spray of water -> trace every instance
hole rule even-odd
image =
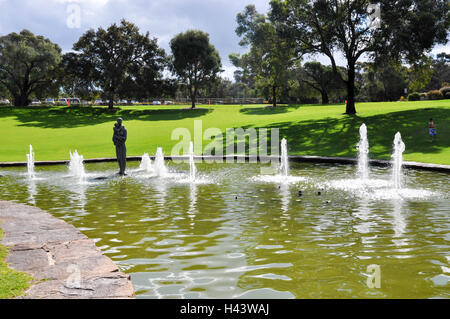
[[[280,162],[281,160],[280,167],[280,171],[283,176],[287,177],[288,175],[289,170],[288,161],[287,146],[287,142],[285,138],[283,138],[281,142],[281,155]]]
[[[25,155],[27,156],[27,164],[28,178],[31,180],[35,178],[34,163],[34,159],[35,157],[32,146],[31,144],[29,147],[29,154]]]
[[[148,153],[144,153],[141,159],[141,162],[139,168],[140,171],[145,171],[143,172],[149,173],[153,172],[152,162]]]
[[[392,155],[393,162],[392,165],[392,172],[393,184],[396,189],[401,189],[402,187],[402,180],[403,176],[402,172],[403,158],[403,153],[405,150],[405,145],[402,140],[401,136],[402,135],[398,132],[395,136],[393,148],[394,148],[394,151]]]
[[[195,181],[196,173],[196,167],[194,161],[194,157],[193,144],[194,143],[190,142],[189,147],[189,156],[190,174],[190,180],[191,182]]]
[[[362,124],[359,131],[360,133],[360,140],[357,146],[358,151],[357,174],[358,178],[362,180],[367,180],[369,177],[369,160],[368,156],[369,150],[369,145],[367,135],[367,128],[365,124]]]
[[[154,167],[154,171],[157,176],[162,177],[166,175],[167,173],[167,169],[164,162],[164,155],[161,147],[158,147],[157,150],[155,158]]]
[[[78,154],[77,150],[73,151],[75,152],[70,152],[69,172],[71,176],[78,178],[78,179],[80,183],[85,181],[86,177],[86,175],[84,167],[84,160],[83,156]]]

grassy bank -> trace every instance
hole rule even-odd
[[[5,261],[6,257],[8,253],[7,248],[0,244],[0,299],[14,298],[23,294],[25,290],[29,287],[32,278],[28,275],[9,268]],[[0,228],[0,241],[1,241],[3,234],[2,230]]]
[[[146,152],[154,154],[158,146],[162,146],[166,154],[170,154],[172,147],[180,141],[171,139],[172,131],[177,128],[188,128],[193,137],[194,120],[202,120],[203,133],[207,128],[215,127],[225,132],[227,128],[252,127],[280,128],[280,137],[287,137],[290,155],[356,156],[355,146],[359,138],[358,128],[363,123],[367,124],[371,158],[389,159],[392,149],[392,143],[395,133],[400,131],[406,145],[405,160],[443,164],[450,164],[450,100],[432,101],[377,103],[358,103],[357,108],[358,114],[354,116],[344,115],[345,105],[320,106],[316,105],[305,105],[283,106],[273,109],[258,105],[236,105],[208,106],[200,105],[198,110],[190,110],[182,106],[141,106],[125,107],[114,113],[106,112],[104,108],[69,108],[65,107],[39,108],[34,107],[26,108],[1,107],[0,161],[25,161],[29,143],[33,145],[36,155],[36,160],[68,160],[70,150],[76,150],[86,158],[107,157],[115,156],[114,148],[111,140],[113,123],[118,116],[123,118],[128,131],[127,147],[129,156],[139,156]],[[431,143],[429,139],[427,124],[430,117],[434,118],[438,128],[438,141]],[[203,146],[210,143],[205,139]]]

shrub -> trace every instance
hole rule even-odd
[[[449,98],[445,96],[448,96],[446,95],[450,93],[450,87],[444,87],[440,89],[440,91],[442,94],[444,98]]]
[[[427,92],[427,96],[429,100],[439,100],[444,98],[443,94],[438,90],[434,90]]]
[[[419,101],[420,99],[420,94],[416,92],[414,92],[408,95],[408,101]]]

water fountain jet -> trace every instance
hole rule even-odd
[[[32,180],[35,178],[34,163],[35,155],[33,151],[32,145],[29,145],[29,154],[25,155],[27,156],[27,163],[28,177],[31,181]]]
[[[167,169],[164,162],[164,155],[161,147],[158,147],[157,150],[154,163],[154,171],[156,175],[157,176],[162,177],[166,175],[167,173]]]
[[[84,182],[86,178],[86,175],[84,167],[84,160],[83,156],[78,154],[77,150],[76,150],[72,153],[71,151],[70,153],[69,174],[79,179],[80,183]]]
[[[190,174],[190,181],[193,182],[195,181],[196,171],[196,167],[194,161],[193,143],[191,142],[190,141],[189,148],[189,156]]]
[[[283,138],[281,142],[281,153],[280,162],[281,160],[280,167],[280,171],[283,176],[287,178],[288,176],[289,168],[288,161],[287,146],[287,142],[285,138]]]
[[[140,171],[145,171],[143,172],[149,173],[153,172],[152,162],[148,154],[149,153],[144,153],[141,159],[141,162],[139,168]]]
[[[357,171],[357,175],[360,179],[364,181],[369,179],[369,160],[368,156],[369,150],[369,145],[367,135],[367,128],[365,124],[362,124],[359,130],[360,134],[360,140],[357,146],[358,152]]]
[[[395,134],[394,145],[394,151],[392,155],[393,161],[392,176],[393,180],[394,188],[399,189],[403,188],[402,187],[402,180],[403,176],[402,172],[403,158],[403,153],[405,150],[405,145],[402,140],[400,132],[399,132]]]

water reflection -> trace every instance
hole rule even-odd
[[[404,206],[403,200],[394,200],[392,204],[393,204],[392,216],[393,220],[392,222],[393,224],[394,235],[393,242],[394,242],[396,246],[404,246],[408,245],[407,238],[402,238],[406,231],[407,224],[406,219],[403,212],[403,204]]]
[[[32,205],[34,206],[36,205],[36,201],[35,198],[37,194],[37,190],[36,183],[35,179],[30,178],[30,179],[26,180],[29,182],[27,183],[28,195],[27,202]]]
[[[281,208],[283,212],[287,212],[289,208],[289,204],[291,199],[290,194],[289,184],[287,183],[281,183],[279,186],[279,192],[281,199]]]
[[[190,192],[190,203],[188,211],[188,214],[191,215],[195,214],[195,208],[197,201],[197,187],[198,187],[195,183],[191,183],[189,184]]]
[[[369,201],[368,201],[364,199],[361,199],[357,200],[358,203],[356,211],[355,210],[353,214],[360,222],[355,225],[354,228],[355,231],[361,234],[367,234],[371,232],[371,228],[374,222],[371,220],[375,217],[373,215],[372,217]]]
[[[72,200],[73,206],[78,208],[80,215],[82,215],[86,214],[85,208],[87,201],[86,193],[88,186],[88,185],[80,183],[73,185],[72,189],[71,187],[72,193]]]

